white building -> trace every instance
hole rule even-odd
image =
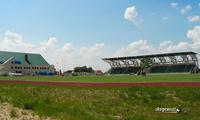
[[[19,73],[25,75],[52,75],[55,73],[55,69],[53,65],[49,65],[45,59],[39,54],[25,53],[16,52],[12,52],[0,51],[0,75],[7,75],[11,73]]]

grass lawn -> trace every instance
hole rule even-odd
[[[200,88],[196,87],[188,87],[186,88],[182,87],[150,88],[90,88],[68,87],[42,86],[20,85],[0,85],[0,102],[7,102],[12,104],[17,107],[33,110],[33,111],[42,116],[51,116],[51,117],[63,120],[105,120],[103,119],[110,120],[122,119],[139,120],[195,120],[199,118],[200,110]],[[154,111],[156,107],[177,107],[181,109],[181,112],[178,114],[171,114],[157,113]]]
[[[191,81],[195,82],[200,81],[200,74],[170,74],[166,75],[166,74],[164,75],[148,75],[145,77],[133,75],[129,75],[113,76],[31,76],[11,77],[7,76],[7,77],[2,76],[1,75],[0,80],[25,80],[42,81],[54,81],[71,82],[170,82],[187,81]]]

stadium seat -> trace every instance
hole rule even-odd
[[[192,68],[193,70],[194,65],[192,64],[182,64],[180,65],[170,65],[156,66],[151,67],[151,72],[149,73],[180,73],[187,72],[191,72]]]
[[[134,74],[132,73],[136,74],[139,70],[140,72],[141,67],[113,67],[115,68],[111,68],[107,73],[112,74]]]

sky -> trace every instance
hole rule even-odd
[[[2,0],[0,3],[0,51],[12,51],[21,52],[40,53],[51,64],[55,65],[56,69],[69,70],[77,66],[81,66],[85,65],[105,71],[109,69],[109,65],[100,58],[108,57],[125,56],[144,55],[149,54],[188,51],[193,51],[200,54],[200,0],[147,0],[123,0],[119,1],[113,0],[28,0]]]

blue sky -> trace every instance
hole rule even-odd
[[[86,47],[90,48],[96,44],[104,44],[107,52],[106,56],[111,56],[121,49],[126,49],[130,44],[139,40],[145,40],[150,47],[159,47],[160,44],[166,41],[171,41],[175,46],[181,42],[187,42],[187,44],[193,44],[191,38],[186,37],[188,30],[193,30],[195,26],[199,26],[200,22],[200,18],[196,17],[197,20],[189,21],[189,17],[200,16],[200,5],[199,7],[200,0],[147,0],[124,0],[119,1],[115,0],[28,0],[5,0],[0,2],[0,37],[2,41],[5,40],[5,32],[10,31],[18,34],[23,37],[23,41],[30,44],[38,45],[41,41],[45,41],[54,36],[58,41],[61,48],[63,44],[68,43],[72,44],[78,48]],[[124,18],[125,11],[130,7],[134,7],[138,15],[132,19],[139,19],[139,25],[130,20]],[[181,10],[185,8],[188,5],[192,7],[182,15]],[[172,3],[177,3],[173,8],[171,5]],[[195,48],[195,50],[199,50]]]
[[[67,41],[72,42],[76,44],[93,44],[97,42],[101,42],[108,43],[116,42],[116,46],[120,47],[120,45],[126,44],[133,40],[142,39],[147,39],[153,43],[157,43],[154,41],[173,40],[186,40],[185,33],[189,28],[193,27],[193,23],[189,23],[184,17],[179,14],[179,10],[175,10],[169,7],[169,6],[172,1],[153,0],[148,2],[144,0],[121,1],[111,0],[102,0],[100,1],[94,0],[33,0],[29,1],[25,0],[17,1],[19,0],[7,0],[0,3],[0,12],[1,16],[0,23],[0,29],[1,33],[8,30],[20,33],[27,39],[36,42],[46,39],[51,36],[56,36],[60,40],[64,42]],[[136,7],[140,15],[144,21],[141,29],[137,28],[129,22],[124,19],[123,15],[126,8],[133,5]],[[191,15],[199,12],[200,8],[198,5],[199,1],[195,0],[184,0],[178,1],[181,8],[188,4],[192,5],[193,9]],[[161,18],[165,16],[169,17],[169,21],[162,21]],[[151,14],[155,13],[155,15]]]

